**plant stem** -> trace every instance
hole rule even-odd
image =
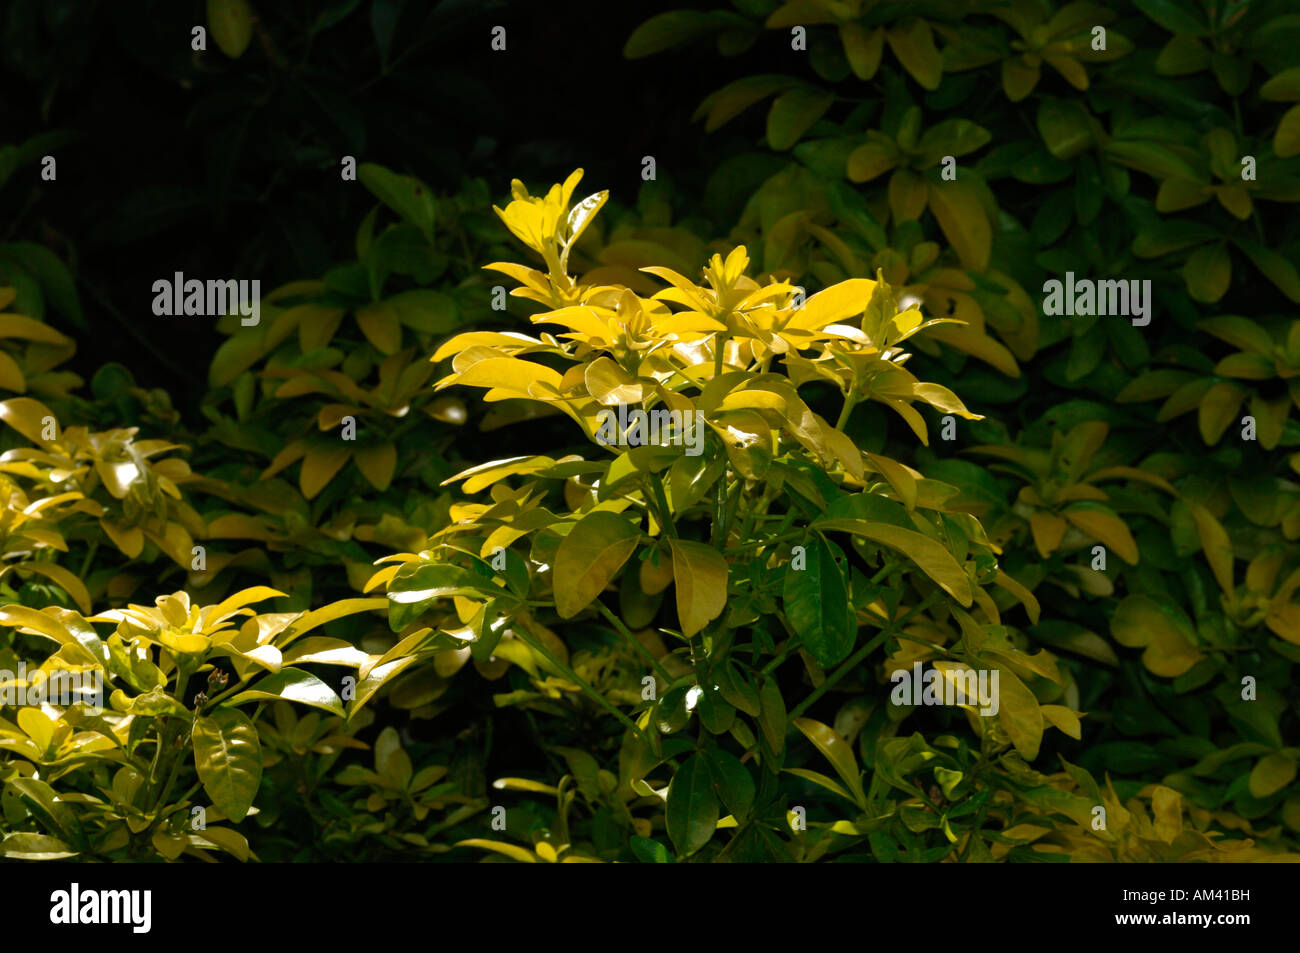
[[[790,712],[789,719],[797,718],[839,681],[888,638],[890,629],[886,628],[864,645],[838,666],[833,673]]]
[[[673,679],[645,647],[627,628],[620,618],[597,598],[595,605],[610,624],[626,639],[633,645],[665,682],[671,683]]]
[[[677,539],[677,534],[671,516],[671,512],[661,478],[657,474],[649,476],[649,481],[656,500],[656,507],[662,529],[670,539]]]
[[[513,627],[516,635],[535,652],[548,662],[566,678],[575,684],[594,701],[604,708],[618,720],[635,733],[653,750],[653,746],[639,727],[624,713],[582,679],[568,666],[547,649],[516,620]]]

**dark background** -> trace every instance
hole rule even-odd
[[[37,134],[65,131],[69,139],[47,150],[57,157],[57,181],[41,182],[38,161],[19,168],[0,192],[0,241],[40,240],[71,266],[89,327],[81,332],[73,368],[86,377],[107,360],[126,363],[144,387],[164,387],[188,417],[204,391],[207,365],[221,338],[204,319],[153,316],[151,283],[180,271],[190,276],[261,278],[263,295],[285,281],[318,277],[333,264],[352,258],[355,230],[375,200],[359,181],[342,182],[339,161],[344,154],[418,176],[442,196],[455,192],[464,176],[484,178],[501,205],[515,176],[541,188],[583,166],[590,189],[609,188],[615,199],[635,203],[643,155],[655,155],[659,177],[677,186],[673,194],[695,194],[720,157],[759,141],[761,115],[708,136],[689,113],[710,92],[741,72],[763,72],[763,50],[778,37],[759,42],[737,61],[718,58],[710,43],[629,62],[622,47],[637,25],[667,6],[646,0],[538,3],[533,0],[253,0],[257,20],[251,45],[237,61],[227,58],[209,35],[207,52],[191,51],[191,29],[207,20],[202,0],[11,0],[0,5],[0,144],[18,144]],[[495,24],[507,29],[506,52],[489,47]]]

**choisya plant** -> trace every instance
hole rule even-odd
[[[973,418],[955,393],[910,374],[903,342],[935,324],[901,306],[884,280],[849,279],[810,296],[784,281],[751,279],[744,247],[711,258],[699,284],[665,267],[644,268],[666,286],[649,298],[617,285],[584,284],[569,274],[569,258],[607,193],[570,204],[582,170],[537,197],[515,180],[512,201],[499,213],[515,236],[543,258],[544,270],[504,262],[487,266],[518,281],[514,294],[541,304],[537,333],[475,331],[455,336],[432,355],[452,368],[436,385],[483,387],[485,400],[537,405],[571,419],[588,448],[583,454],[514,457],[477,466],[455,477],[469,494],[490,490],[487,502],[462,502],[423,552],[396,554],[369,584],[387,586],[391,627],[401,638],[385,658],[395,673],[429,662],[446,678],[472,660],[485,677],[513,679],[496,701],[554,715],[601,716],[614,731],[594,753],[561,750],[571,770],[559,787],[505,778],[497,786],[555,794],[558,812],[553,830],[509,830],[537,850],[486,838],[470,842],[520,860],[669,858],[660,829],[679,859],[814,858],[864,844],[874,855],[930,859],[989,854],[979,829],[1009,824],[1013,784],[1050,785],[1025,763],[1037,756],[1045,726],[1079,734],[1068,680],[1047,652],[1027,655],[1000,614],[1020,601],[1036,619],[1034,597],[998,568],[998,553],[975,518],[944,505],[958,490],[885,455],[862,451],[844,431],[856,405],[875,400],[897,413],[922,443],[929,433],[918,405]],[[891,671],[926,661],[953,683],[978,669],[999,674],[997,714],[965,704],[969,730],[936,739],[896,737],[909,710],[886,702]],[[578,794],[603,834],[571,844],[569,813]],[[810,750],[787,744],[787,727],[798,729],[833,766],[838,781],[802,765]],[[876,745],[861,744],[869,786],[850,745],[869,720]],[[840,801],[817,817],[804,808],[826,790]],[[804,715],[814,705],[834,716],[835,728]],[[851,694],[836,715],[830,692]]]

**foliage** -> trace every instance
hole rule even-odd
[[[186,363],[206,388],[196,415],[116,362],[79,376],[88,351],[75,248],[47,226],[35,242],[23,206],[0,247],[0,808],[0,855],[17,860],[251,860],[985,862],[1294,860],[1300,828],[1295,668],[1300,659],[1300,388],[1297,69],[1300,22],[1280,0],[1089,2],[734,0],[733,10],[659,12],[627,38],[628,58],[715,48],[741,68],[697,106],[700,136],[722,158],[701,190],[661,175],[632,196],[576,192],[582,173],[492,202],[496,183],[433,134],[389,166],[361,161],[353,193],[371,203],[354,232],[295,192],[285,253],[257,226],[237,257],[267,272],[259,324],[220,315],[216,351]],[[430,77],[406,56],[466,22],[462,4],[440,4],[421,21],[380,0],[305,13],[236,1],[207,7],[216,57],[157,64],[162,75],[198,83],[196,113],[226,153],[207,187],[172,190],[169,222],[140,215],[157,191],[112,199],[123,233],[160,234],[208,213],[259,215],[265,199],[403,120],[368,86],[353,101],[311,61],[351,63],[348,17],[366,15],[380,77]],[[1151,282],[1127,315],[1046,307],[1074,278]],[[900,702],[894,675],[924,669],[942,692],[996,673],[998,706]],[[14,696],[58,672],[103,678],[105,710],[64,698],[24,704]],[[15,174],[76,134],[54,131],[0,149],[0,183],[12,205]],[[42,89],[58,75],[44,53],[21,64]],[[10,48],[40,26],[18,15],[5,23]],[[440,96],[426,128],[454,121]],[[258,171],[268,159],[287,171],[267,184]],[[322,107],[291,127],[306,99]]]

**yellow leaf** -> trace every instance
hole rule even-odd
[[[717,550],[703,543],[677,539],[670,539],[673,562],[673,574],[676,586],[676,604],[683,634],[689,638],[721,614],[726,604],[729,568],[725,559]]]
[[[987,269],[991,251],[992,229],[983,207],[971,186],[959,181],[941,181],[929,185],[929,201],[930,209],[964,266],[969,269],[982,272]]]
[[[840,282],[815,294],[806,300],[803,308],[796,311],[787,327],[810,330],[820,330],[829,325],[839,323],[850,317],[860,317],[864,312],[877,283],[873,280],[857,278]]]
[[[116,547],[126,556],[133,559],[139,556],[143,548],[144,538],[142,530],[138,527],[125,527],[101,518],[100,526]]]
[[[934,340],[948,344],[973,356],[1011,377],[1016,378],[1020,376],[1020,371],[1014,356],[1006,347],[986,334],[972,327],[948,325],[929,328],[927,333]]]
[[[1076,504],[1064,510],[1063,515],[1072,524],[1116,553],[1129,564],[1134,565],[1138,562],[1139,555],[1136,543],[1128,527],[1118,516],[1093,504]]]
[[[62,644],[80,644],[64,625],[52,616],[32,608],[15,604],[0,607],[0,623],[19,627],[33,631]]]
[[[1050,556],[1060,546],[1061,540],[1068,526],[1064,518],[1054,513],[1038,510],[1032,513],[1029,520],[1032,536],[1039,553],[1045,558]]]
[[[310,611],[295,619],[278,637],[279,644],[282,649],[295,639],[320,626],[340,618],[366,611],[383,610],[388,606],[388,599],[381,597],[343,599]]]
[[[537,859],[531,852],[517,846],[501,842],[484,839],[473,838],[457,842],[454,846],[467,846],[478,847],[499,853],[521,862],[536,863]]]
[[[0,389],[23,393],[27,390],[25,377],[21,369],[11,356],[6,351],[0,351]]]
[[[1294,644],[1300,645],[1300,606],[1292,603],[1271,607],[1265,620],[1268,628],[1279,637]]]
[[[643,387],[637,378],[607,356],[603,355],[586,366],[584,374],[585,382],[589,392],[601,405],[639,404],[643,397]]]
[[[30,441],[37,444],[43,444],[48,442],[42,438],[45,418],[56,419],[52,411],[39,401],[25,397],[15,397],[0,403],[0,419],[16,430]]]
[[[994,582],[1011,592],[1024,606],[1032,624],[1038,625],[1041,609],[1040,605],[1033,593],[1016,580],[1003,571],[999,569],[995,578]]]
[[[67,569],[51,562],[37,561],[28,561],[21,564],[22,568],[43,575],[57,583],[76,603],[83,615],[91,614],[91,602],[89,593],[82,581]]]
[[[47,752],[55,733],[56,725],[54,721],[37,708],[25,707],[19,710],[17,714],[17,721],[19,726],[37,746],[43,755]]]
[[[1172,842],[1181,834],[1183,827],[1181,796],[1177,791],[1162,785],[1157,785],[1152,793],[1152,811],[1154,818],[1154,827],[1156,836],[1167,844]]]
[[[918,493],[916,480],[906,467],[890,458],[867,452],[866,455],[870,464],[881,474],[895,491],[908,510],[915,509]]]
[[[1070,737],[1079,740],[1081,736],[1081,726],[1079,714],[1066,707],[1057,705],[1042,705],[1039,712],[1055,727]]]
[[[545,394],[534,394],[531,389],[536,384],[544,384],[555,390],[559,389],[561,375],[552,369],[536,363],[508,357],[497,358],[493,357],[476,362],[450,381],[464,385],[514,391],[523,396],[540,396],[545,398]]]
[[[1111,632],[1116,641],[1127,647],[1144,647],[1143,664],[1153,673],[1163,677],[1174,678],[1185,673],[1204,657],[1192,643],[1193,632],[1185,617],[1176,609],[1165,611],[1159,603],[1149,596],[1138,594],[1128,596],[1117,608],[1111,621]]]

